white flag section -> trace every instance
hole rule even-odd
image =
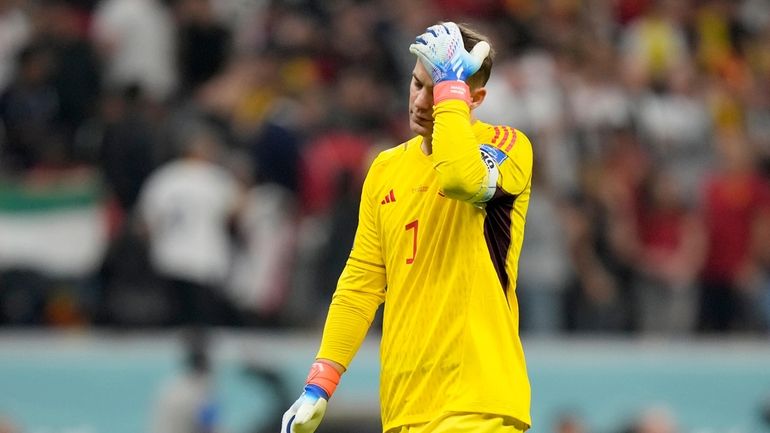
[[[77,207],[68,206],[48,208],[44,210],[8,211],[0,208],[0,270],[19,268],[40,271],[49,275],[63,277],[77,277],[94,272],[100,266],[107,248],[108,238],[106,220],[103,206],[97,201],[89,203],[79,203]]]

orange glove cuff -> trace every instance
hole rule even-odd
[[[318,386],[324,390],[330,398],[331,397],[340,381],[341,375],[335,368],[321,361],[317,361],[312,364],[310,371],[306,380],[306,384],[312,384]]]
[[[433,92],[434,106],[445,100],[450,99],[459,99],[465,101],[469,106],[471,102],[469,85],[462,81],[443,81],[435,85]]]

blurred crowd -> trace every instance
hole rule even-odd
[[[530,136],[535,152],[535,176],[518,284],[523,332],[550,334],[574,332],[669,335],[704,333],[766,334],[770,324],[770,2],[757,0],[0,0],[0,323],[6,325],[155,327],[196,323],[223,326],[318,326],[353,241],[361,182],[372,156],[411,137],[407,120],[408,85],[415,60],[406,47],[424,28],[440,20],[466,21],[491,37],[497,54],[486,101],[475,113],[482,120],[514,126]]]

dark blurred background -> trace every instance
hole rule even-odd
[[[674,347],[686,339],[708,340],[708,349],[748,340],[763,348],[770,333],[770,3],[766,0],[317,0],[0,0],[0,331],[10,349],[59,334],[168,336],[188,327],[265,336],[312,334],[300,347],[316,344],[329,299],[352,244],[362,177],[376,153],[411,138],[407,120],[408,85],[415,59],[406,48],[424,28],[440,20],[466,21],[491,37],[497,53],[486,101],[475,113],[482,121],[512,125],[530,136],[535,152],[535,177],[517,288],[525,347],[528,341],[663,341]],[[589,415],[569,411],[543,427],[573,433],[592,428]],[[639,409],[646,416],[675,431],[676,411]],[[649,432],[633,415],[612,428]],[[0,433],[4,411],[13,420],[14,412],[0,404]],[[6,430],[23,429],[26,420],[18,420]]]

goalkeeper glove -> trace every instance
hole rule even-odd
[[[485,58],[489,55],[490,47],[487,42],[481,41],[474,46],[470,52],[465,49],[461,32],[458,26],[452,22],[445,22],[428,28],[426,32],[416,38],[415,43],[410,45],[410,52],[416,55],[431,76],[434,84],[434,103],[438,104],[442,100],[452,98],[465,100],[470,103],[469,92],[465,80],[479,70]],[[444,81],[449,83],[443,85]]]
[[[341,376],[339,372],[330,365],[317,360],[312,366],[305,385],[304,391],[298,399],[283,415],[281,433],[314,433],[325,414],[327,403],[336,388]]]

